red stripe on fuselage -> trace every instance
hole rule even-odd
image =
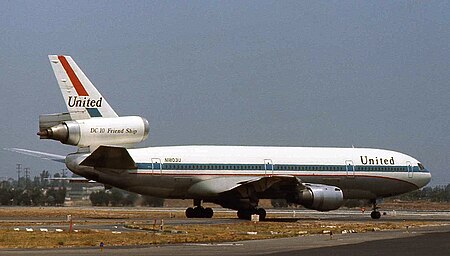
[[[78,78],[74,71],[64,56],[58,56],[58,58],[69,77],[76,91],[79,96],[89,96],[89,95]]]

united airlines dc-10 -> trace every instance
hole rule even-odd
[[[184,199],[193,199],[193,206],[186,209],[186,217],[191,218],[212,218],[213,209],[202,207],[202,202],[211,202],[226,208],[237,210],[237,217],[249,220],[254,213],[262,220],[266,218],[266,211],[258,206],[259,199],[285,199],[289,203],[320,211],[336,210],[343,205],[346,199],[369,199],[374,207],[370,217],[377,220],[381,217],[377,204],[380,199],[401,194],[418,189],[429,183],[431,176],[428,170],[416,159],[405,154],[389,150],[365,148],[298,147],[242,146],[214,146],[210,145],[174,146],[135,148],[136,144],[145,140],[149,134],[149,122],[140,116],[118,116],[112,108],[70,56],[49,55],[49,58],[69,113],[39,115],[39,135],[41,139],[50,139],[78,147],[77,152],[64,156],[21,149],[12,149],[15,151],[64,163],[74,173],[103,184],[142,194],[165,198]]]

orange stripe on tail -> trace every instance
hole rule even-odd
[[[64,56],[58,56],[58,58],[69,77],[76,91],[79,96],[89,96],[89,95],[85,89],[75,73],[68,62]]]

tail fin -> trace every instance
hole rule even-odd
[[[49,57],[51,64],[71,118],[73,120],[87,119],[95,117],[119,117],[116,113],[102,96],[75,62],[70,56],[49,55]]]

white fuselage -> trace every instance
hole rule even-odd
[[[239,146],[169,146],[165,147],[153,147],[127,150],[137,165],[137,169],[127,170],[126,175],[105,175],[101,172],[99,181],[140,193],[171,198],[195,198],[197,194],[190,194],[190,187],[200,181],[220,177],[232,177],[238,183],[239,179],[246,180],[250,177],[273,176],[294,176],[306,183],[313,183],[337,186],[343,190],[345,198],[364,198],[371,199],[396,195],[417,189],[425,185],[430,181],[431,175],[418,161],[410,156],[397,152],[387,150],[360,148],[283,147]],[[80,171],[80,166],[67,163],[68,167],[76,173]],[[276,198],[278,195],[264,195],[265,198]],[[81,156],[76,162],[80,162],[86,156]]]

